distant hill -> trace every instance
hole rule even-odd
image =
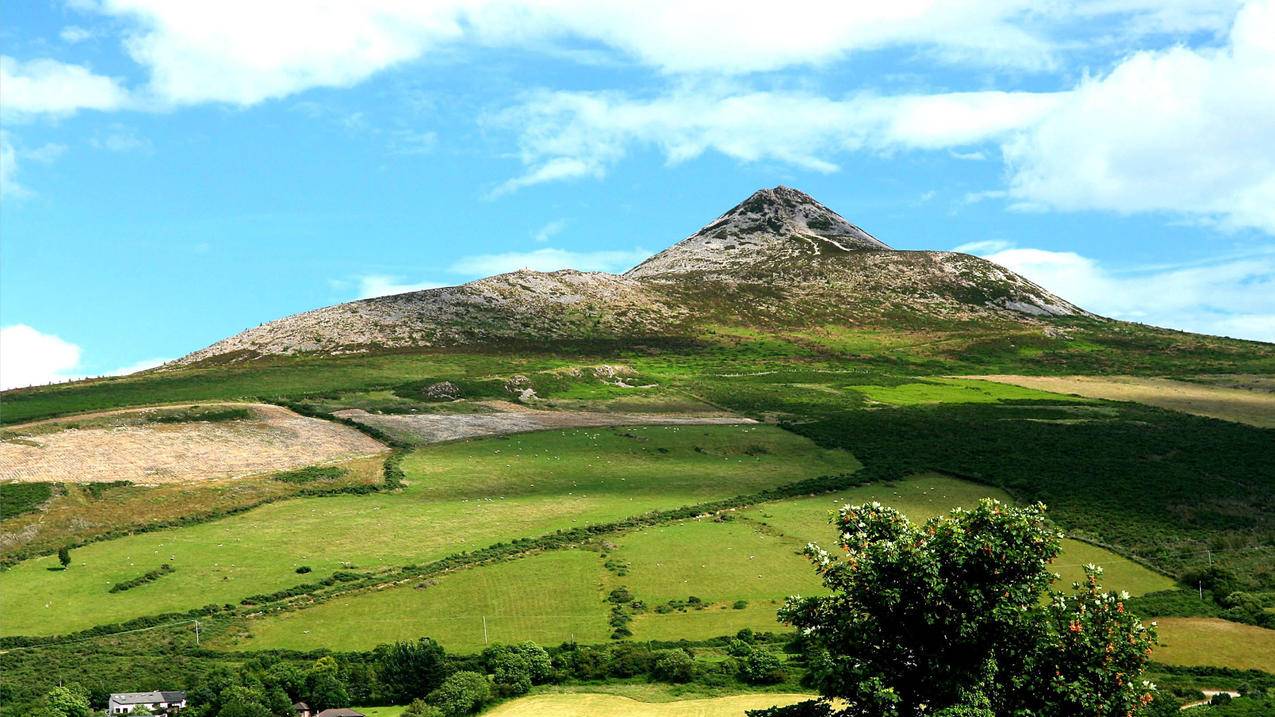
[[[951,325],[969,321],[1039,324],[1045,332],[1051,320],[1063,317],[1097,318],[1004,267],[971,255],[950,252],[898,251],[800,191],[782,186],[757,192],[691,236],[620,275],[569,270],[551,272],[517,271],[464,284],[345,303],[275,320],[223,340],[176,361],[173,365],[237,362],[265,356],[308,353],[329,355],[410,348],[473,346],[497,343],[693,336],[707,323],[777,326],[812,325],[831,322],[867,326]]]

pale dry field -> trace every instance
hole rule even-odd
[[[1112,400],[1136,402],[1197,415],[1244,423],[1260,427],[1275,427],[1275,393],[1259,388],[1240,388],[1224,385],[1210,385],[1159,378],[1136,377],[984,375],[964,377],[1014,385],[1057,393]]]
[[[397,439],[423,444],[553,429],[591,427],[650,425],[723,425],[756,423],[753,419],[722,413],[627,413],[596,411],[537,410],[506,401],[487,401],[483,404],[494,409],[494,413],[450,414],[372,414],[359,409],[337,411],[334,415],[356,421],[383,431]]]
[[[1153,660],[1173,665],[1196,666],[1221,666],[1239,669],[1256,669],[1268,672],[1275,671],[1275,630],[1213,618],[1162,617],[1156,619],[1160,643],[1153,653]]]
[[[73,428],[0,440],[0,481],[83,483],[127,480],[141,486],[238,477],[372,455],[385,450],[384,446],[359,431],[331,422],[301,416],[281,407],[264,404],[217,404],[250,409],[254,417],[250,420],[129,425],[112,427]],[[11,430],[20,431],[24,426],[12,426]]]
[[[609,694],[577,693],[540,695],[525,697],[502,704],[485,713],[489,717],[538,717],[546,715],[557,717],[739,717],[747,710],[789,705],[808,699],[811,695],[785,694],[753,694],[651,703]]]

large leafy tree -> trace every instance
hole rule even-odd
[[[896,511],[876,503],[843,508],[834,519],[841,556],[812,545],[807,549],[831,595],[789,599],[779,618],[799,629],[812,648],[812,674],[825,699],[792,712],[843,717],[974,717],[1082,714],[1094,717],[1128,717],[1150,702],[1154,688],[1140,680],[1155,634],[1125,609],[1123,597],[1100,589],[1097,568],[1072,594],[1052,591],[1049,564],[1059,553],[1061,536],[1047,521],[1043,504],[1019,509],[986,499],[971,510],[959,509],[917,527]]]
[[[422,638],[416,642],[399,642],[377,648],[375,652],[378,676],[386,699],[395,704],[404,704],[425,696],[439,686],[446,675],[445,652],[439,644],[428,638]]]

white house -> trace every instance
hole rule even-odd
[[[115,693],[110,696],[107,711],[108,715],[119,715],[130,714],[139,707],[144,706],[153,714],[169,713],[186,707],[186,696],[184,691],[152,691],[150,692],[124,693]]]

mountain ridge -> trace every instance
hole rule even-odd
[[[460,285],[377,297],[320,308],[271,321],[222,340],[168,364],[178,366],[211,362],[234,362],[272,355],[361,353],[383,350],[469,346],[515,341],[614,340],[695,335],[697,326],[707,322],[782,325],[816,322],[872,325],[903,321],[988,321],[1038,323],[1060,317],[1095,317],[1014,272],[979,257],[951,252],[896,250],[799,190],[782,186],[758,191],[701,229],[622,274],[565,269],[549,272],[522,270],[487,277]]]

